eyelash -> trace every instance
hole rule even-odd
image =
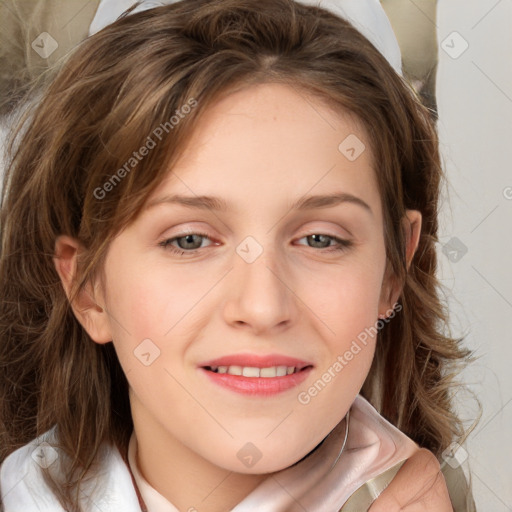
[[[191,235],[196,235],[212,240],[206,233],[196,232],[188,233],[161,241],[158,245],[171,252],[180,256],[187,254],[194,254],[201,249],[187,250],[183,250],[175,247],[170,243],[176,240]],[[338,243],[337,246],[320,249],[320,251],[331,252],[342,252],[350,248],[354,244],[351,241],[338,238],[333,236],[315,232],[305,235],[300,238],[305,238],[314,235],[321,235],[331,239]]]

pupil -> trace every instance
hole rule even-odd
[[[315,243],[320,243],[321,245],[321,238],[324,237],[325,239],[325,235],[322,235],[316,234],[314,235],[310,235],[309,238],[313,239],[314,244]],[[326,239],[328,245],[329,242],[329,241],[330,240]]]
[[[183,237],[181,237],[181,240],[185,239],[185,244],[184,242],[185,247],[181,247],[184,248],[192,248],[187,246],[189,245],[187,244],[192,244],[193,246],[194,241],[194,237],[199,236],[197,235],[191,234]],[[183,245],[182,243],[178,244],[181,246]],[[194,248],[196,247],[191,247]]]

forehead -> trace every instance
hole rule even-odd
[[[250,86],[229,94],[206,109],[199,119],[181,157],[170,171],[168,177],[153,195],[152,200],[164,191],[179,194],[220,196],[245,208],[281,197],[289,201],[307,194],[323,194],[339,191],[363,197],[365,202],[374,204],[380,210],[380,202],[369,141],[363,125],[350,111],[335,110],[317,97],[290,86],[273,83],[267,83]]]
[[[226,96],[215,102],[204,111],[192,134],[189,145],[193,147],[209,139],[215,132],[219,135],[228,133],[235,143],[241,134],[231,131],[235,127],[244,128],[244,132],[257,131],[260,139],[282,145],[283,149],[296,146],[304,139],[311,141],[307,146],[318,145],[320,139],[328,133],[334,137],[327,137],[324,146],[331,149],[334,142],[342,135],[354,135],[366,143],[366,159],[371,165],[372,155],[367,132],[363,122],[353,113],[339,106],[334,107],[332,102],[328,105],[326,100],[303,88],[277,83],[263,83],[247,86],[234,92],[228,92]],[[276,124],[281,129],[276,133]],[[272,137],[278,133],[279,138]],[[268,136],[264,137],[266,131]]]

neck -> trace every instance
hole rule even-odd
[[[132,410],[137,448],[135,456],[138,471],[147,482],[181,512],[190,512],[198,510],[202,512],[224,512],[234,507],[256,488],[268,475],[260,475],[237,473],[215,465],[190,449],[163,429],[159,424],[148,421],[148,417],[144,414],[144,421],[138,421],[137,409],[132,402]]]

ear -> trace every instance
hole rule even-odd
[[[422,218],[421,212],[414,210],[406,210],[406,214],[402,219],[402,227],[405,233],[406,241],[406,266],[408,270],[418,246],[421,232]],[[390,311],[396,303],[403,289],[403,285],[397,282],[396,276],[394,276],[387,260],[385,274],[382,287],[379,308],[379,318],[385,318],[389,315],[385,313]]]
[[[104,344],[112,340],[110,332],[110,324],[106,310],[98,304],[95,295],[98,295],[98,299],[103,303],[103,297],[91,287],[89,282],[83,291],[82,289],[71,304],[74,315],[95,343]],[[57,238],[55,245],[55,250],[53,258],[56,270],[61,280],[65,292],[69,301],[71,293],[71,286],[76,276],[77,260],[79,253],[82,249],[79,242],[73,238],[65,235],[62,235]]]

